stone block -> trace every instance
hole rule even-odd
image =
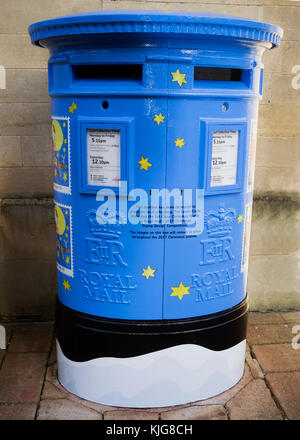
[[[16,69],[6,69],[6,89],[0,89],[0,103],[32,103],[36,102],[41,103],[41,102],[50,103],[50,99],[48,95],[48,86],[47,69],[30,69],[18,68]]]
[[[22,157],[20,140],[20,136],[0,136],[0,167],[18,167],[22,166]]]
[[[22,158],[23,166],[27,167],[47,167],[52,166],[52,149],[51,140],[50,136],[22,136],[21,140]]]
[[[26,34],[29,25],[35,22],[70,14],[101,9],[101,0],[65,0],[62,2],[59,0],[43,0],[42,4],[39,0],[26,0],[26,7],[24,3],[21,8],[19,0],[1,0],[1,6],[4,11],[5,9],[5,14],[1,14],[0,19],[0,28],[2,33],[9,34]]]
[[[17,35],[15,34],[0,34],[0,41],[1,65],[3,65],[5,69],[46,69],[49,56],[48,50],[35,47],[30,42],[30,38],[26,31],[26,33]],[[16,21],[20,15],[20,14],[19,11],[16,15]],[[2,18],[6,18],[6,14],[1,14]]]
[[[287,255],[298,251],[300,239],[300,203],[286,196],[282,193],[281,197],[274,195],[266,195],[256,196],[254,202],[253,207],[250,249],[250,255]]]
[[[0,104],[0,135],[9,136],[17,136],[21,135],[28,136],[41,136],[50,137],[51,135],[50,125],[51,121],[51,116],[50,105],[47,103],[6,103],[4,104]]]
[[[292,195],[297,195],[299,198],[300,192],[300,171],[297,162],[293,167],[289,167],[277,168],[257,166],[255,170],[255,175],[254,190],[256,194],[276,193],[282,196],[283,194],[288,193]]]
[[[298,275],[299,254],[294,254],[290,255],[280,255],[254,256],[250,257],[247,289],[251,311],[284,310],[295,308],[299,308],[299,293],[300,283]]]
[[[294,137],[279,138],[273,137],[258,137],[256,155],[256,167],[262,167],[285,168],[283,167],[292,168],[299,168],[300,158],[300,138]]]
[[[55,240],[55,230],[54,207],[52,199],[28,200],[19,199],[5,204],[1,208],[1,223],[2,227],[1,232],[3,235],[3,244],[4,260],[30,259],[35,260],[55,260],[56,255]]]
[[[57,293],[57,274],[55,261],[45,260],[9,260],[0,264],[0,281],[1,289],[6,295],[0,294],[0,310],[1,312],[0,319],[13,320],[23,319],[38,320],[46,320],[53,319],[54,315]]]
[[[0,168],[0,198],[18,198],[20,197],[24,198],[47,197],[53,196],[53,179],[52,174],[53,172],[52,167],[21,167],[17,168]]]
[[[299,105],[289,104],[269,104],[265,105],[260,105],[259,109],[258,126],[258,135],[268,137],[300,137],[300,109]]]

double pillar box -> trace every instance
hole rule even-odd
[[[272,25],[229,16],[199,13],[169,13],[149,11],[104,11],[63,17],[34,24],[29,28],[32,43],[49,49],[49,93],[52,99],[53,169],[58,280],[57,333],[58,379],[66,389],[82,398],[109,405],[140,407],[176,405],[208,398],[224,391],[239,381],[244,370],[248,302],[246,294],[258,110],[258,103],[262,93],[263,67],[261,59],[264,51],[279,45],[283,30]]]

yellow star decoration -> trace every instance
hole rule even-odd
[[[185,78],[186,76],[186,74],[182,73],[181,74],[178,68],[176,72],[171,72],[171,73],[173,77],[172,82],[178,82],[178,83],[181,88],[183,83],[187,84],[187,82]]]
[[[66,262],[68,265],[70,261],[69,256],[66,256]]]
[[[155,114],[154,119],[153,117],[153,121],[155,121],[159,127],[160,123],[164,123],[165,115],[164,117],[160,111],[159,115]]]
[[[63,127],[67,126],[66,125],[65,121],[63,124]],[[65,140],[65,142],[66,142],[66,141]]]
[[[74,113],[74,110],[78,109],[77,108],[77,103],[73,102],[72,101],[72,105],[68,107],[69,114],[70,113]]]
[[[66,290],[70,291],[71,285],[70,286],[69,281],[64,279],[63,281],[63,285],[65,289]]]
[[[178,147],[182,148],[184,144],[184,138],[181,139],[177,138],[174,142],[176,147]]]
[[[63,180],[66,181],[67,181],[67,174],[65,171],[63,174]]]
[[[243,221],[243,217],[241,214],[237,217],[238,223],[241,223]]]
[[[191,294],[192,293],[188,291],[190,287],[191,286],[184,286],[182,282],[181,281],[178,287],[171,287],[172,291],[173,291],[171,295],[169,296],[177,296],[181,301],[183,297],[185,295]]]
[[[68,143],[67,142],[66,138],[65,140],[64,138],[64,144]]]
[[[157,271],[153,269],[149,266],[151,265],[148,265],[147,269],[144,269],[143,267],[143,271],[142,276],[144,276],[148,279],[147,280],[151,277],[155,277],[154,273]]]
[[[148,158],[143,158],[145,157],[141,156],[141,160],[137,162],[140,164],[140,170],[143,170],[148,171],[148,168],[152,166],[152,165],[149,161],[148,163]]]
[[[57,169],[55,167],[54,172],[55,178],[57,175]]]

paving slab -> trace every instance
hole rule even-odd
[[[42,325],[37,324],[33,325],[19,325],[15,327],[8,349],[8,352],[17,352],[21,353],[32,352],[49,352],[51,346],[51,342],[53,337],[53,325],[41,324]]]
[[[283,323],[285,322],[283,317],[281,313],[277,313],[257,312],[250,312],[248,316],[248,325],[257,324],[278,324]]]
[[[104,411],[104,420],[158,420],[159,418],[159,413],[151,412],[150,412],[146,410],[140,410],[123,409],[123,410]]]
[[[37,404],[27,403],[20,403],[16,404],[0,404],[0,420],[34,420],[36,412],[37,406]]]
[[[287,322],[298,324],[300,325],[300,311],[296,311],[292,312],[281,312],[280,314],[284,321]]]
[[[277,373],[267,373],[266,379],[273,393],[286,414],[288,419],[293,420],[300,420],[300,371],[295,372]]]
[[[39,401],[45,373],[47,354],[45,353],[7,353],[2,367],[0,371],[0,402],[7,403],[34,403]]]
[[[259,363],[262,369],[265,373],[270,372],[274,372],[295,371],[300,370],[300,350],[295,350],[290,342],[290,344],[281,344],[259,345],[253,345],[253,352],[255,357]]]
[[[227,413],[223,405],[206,405],[204,406],[192,406],[185,408],[171,410],[161,413],[161,420],[227,420],[228,418]]]
[[[102,415],[93,410],[83,406],[77,404],[67,399],[59,399],[55,400],[42,400],[39,407],[37,416],[37,420],[102,420]]]
[[[232,420],[279,420],[283,419],[281,412],[277,407],[271,395],[270,391],[263,380],[255,379],[247,385],[226,404],[229,414],[229,418]]]
[[[258,362],[255,358],[253,358],[250,352],[246,352],[246,359],[247,365],[248,365],[252,375],[255,378],[259,378],[263,379],[264,378],[264,374]]]
[[[284,324],[264,324],[252,325],[248,326],[247,335],[247,340],[251,347],[254,344],[258,344],[281,343],[290,342],[292,337],[292,325],[286,323]]]
[[[41,397],[42,400],[47,399],[65,399],[66,397],[66,392],[58,388],[58,387],[47,381],[45,381],[44,384]]]

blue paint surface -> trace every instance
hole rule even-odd
[[[59,300],[72,309],[93,315],[119,319],[153,320],[186,318],[207,315],[228,309],[240,303],[246,296],[247,266],[253,190],[253,175],[256,128],[263,68],[261,57],[264,50],[279,44],[282,31],[274,26],[232,17],[198,14],[122,12],[79,15],[51,20],[30,26],[32,41],[50,49],[49,72],[49,92],[52,98],[52,118],[60,123],[67,121],[69,132],[62,126],[64,152],[56,150],[56,156],[67,168],[59,169],[58,162],[54,163],[55,202],[65,217],[58,220],[57,249]],[[100,224],[97,214],[100,202],[96,200],[96,192],[104,187],[87,184],[87,129],[120,130],[121,180],[127,182],[127,192],[139,187],[149,193],[154,189],[201,189],[204,194],[204,226],[200,234],[185,236],[185,225]],[[212,176],[214,132],[237,132],[238,140],[235,181],[230,184],[212,185]],[[118,70],[127,64],[143,66],[141,76],[98,77],[90,71],[97,65],[118,65]],[[224,69],[240,70],[239,80],[194,79],[194,66]],[[78,66],[85,66],[85,75],[78,76]],[[146,170],[141,168],[144,159],[152,165]],[[116,201],[124,204],[124,197],[118,193]],[[173,81],[177,71],[183,81]],[[129,200],[125,214],[134,203]],[[120,34],[113,33],[118,25]]]

